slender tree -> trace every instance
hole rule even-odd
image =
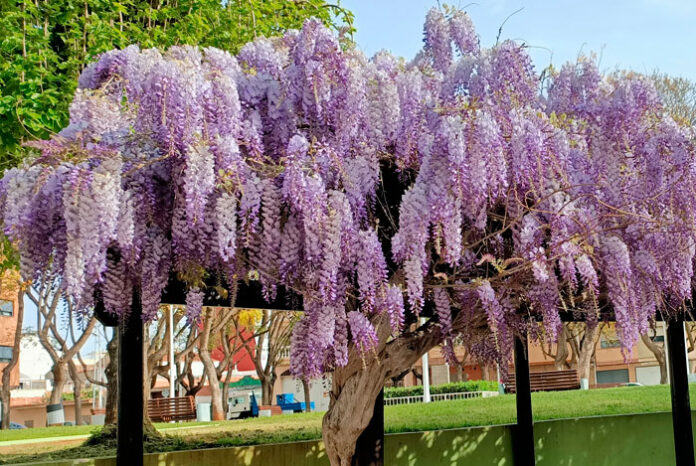
[[[278,374],[276,369],[282,358],[284,351],[290,344],[290,339],[294,325],[300,316],[296,312],[261,310],[259,319],[250,330],[256,337],[254,346],[250,346],[250,339],[243,336],[244,330],[250,327],[244,320],[237,319],[233,320],[237,333],[244,347],[254,362],[254,366],[262,388],[262,404],[269,405],[273,403],[272,395]]]
[[[48,353],[53,363],[51,370],[53,378],[53,384],[48,403],[53,404],[61,404],[63,392],[66,384],[71,378],[71,372],[77,373],[76,368],[72,366],[74,358],[91,336],[97,322],[95,317],[88,317],[78,322],[79,317],[71,301],[67,299],[53,283],[43,282],[39,285],[27,289],[26,294],[36,307],[40,317],[37,335],[42,346]],[[81,381],[73,379],[73,385],[79,385]],[[61,317],[65,318],[64,323],[60,321]],[[61,306],[61,302],[65,302],[65,306]]]

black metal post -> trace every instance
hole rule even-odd
[[[515,369],[517,424],[514,429],[513,442],[514,465],[519,466],[535,465],[535,454],[532,409],[529,364],[527,339],[526,335],[522,337],[518,336],[515,339],[514,355]]]
[[[667,323],[667,329],[668,361],[669,365],[674,441],[676,462],[676,466],[694,466],[694,450],[689,392],[685,340],[682,315]]]
[[[377,397],[374,408],[373,416],[370,422],[358,439],[356,445],[356,449],[351,466],[384,466],[384,390],[382,389]]]
[[[134,288],[132,295],[131,313],[123,319],[119,327],[118,366],[118,415],[117,438],[117,466],[143,466],[143,412],[144,404],[143,381],[143,333],[142,308],[139,292]]]

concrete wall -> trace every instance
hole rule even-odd
[[[10,421],[29,426],[30,423],[32,427],[45,427],[47,423],[46,403],[21,406],[12,406],[10,414]],[[75,412],[74,401],[63,401],[65,421],[75,423]],[[92,404],[91,400],[82,400],[82,422],[86,424],[90,423],[91,419],[91,412]]]
[[[672,434],[671,413],[654,413],[631,415],[595,417],[537,422],[535,425],[537,466],[640,466],[667,465],[675,463]],[[512,464],[512,427],[507,425],[387,435],[385,439],[385,464],[391,466],[499,466]],[[145,455],[144,466],[182,466],[186,465],[213,466],[328,466],[328,461],[323,450],[323,442],[311,441],[284,444],[188,451]],[[47,466],[66,466],[73,464],[104,466],[116,466],[115,458],[93,460],[43,463]]]

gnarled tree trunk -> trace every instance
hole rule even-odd
[[[363,360],[354,348],[350,350],[348,364],[344,367],[335,369],[332,380],[331,400],[328,410],[323,419],[323,437],[327,454],[332,466],[350,466],[354,455],[357,440],[372,418],[375,402],[386,381],[403,373],[404,367],[410,367],[427,351],[435,346],[440,340],[439,329],[430,322],[415,330],[387,343],[388,331],[388,324],[376,325],[380,342],[376,352],[377,357]]]

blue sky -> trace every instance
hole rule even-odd
[[[479,0],[475,2],[451,0],[448,4],[463,7],[471,15],[484,47],[494,44],[499,27],[509,15],[520,8],[525,8],[505,22],[501,38],[521,40],[534,47],[529,50],[539,71],[552,61],[555,66],[574,60],[580,52],[596,52],[601,58],[600,66],[605,72],[620,68],[628,68],[641,72],[650,72],[657,69],[672,75],[696,80],[696,0],[545,0]],[[369,56],[382,49],[407,58],[413,57],[422,45],[422,24],[428,9],[438,4],[434,0],[342,0],[341,5],[353,11],[357,29],[356,40],[360,48]]]

